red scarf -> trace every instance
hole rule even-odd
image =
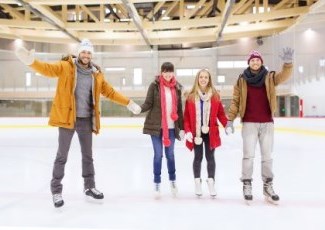
[[[172,120],[175,121],[178,119],[177,108],[177,103],[176,90],[175,85],[176,87],[176,80],[173,76],[169,82],[165,80],[163,76],[161,76],[163,75],[159,76],[160,90],[161,107],[162,115],[162,120],[161,120],[163,136],[163,143],[166,147],[170,146],[171,142],[170,142],[168,129],[167,120],[166,103],[165,90],[164,86],[169,87],[171,91],[172,101],[172,111],[170,115]]]

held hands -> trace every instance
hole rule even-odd
[[[30,50],[28,50],[24,47],[19,47],[15,50],[15,54],[20,61],[26,65],[31,65],[34,61],[35,57],[34,56],[35,50],[33,49],[29,51]]]
[[[225,130],[226,135],[229,135],[230,133],[234,133],[234,130],[233,121],[228,121],[226,125]]]
[[[294,50],[292,48],[288,47],[284,48],[283,47],[282,54],[279,55],[279,56],[282,60],[284,63],[292,63],[293,59]]]
[[[191,143],[193,142],[193,136],[191,132],[187,132],[185,135],[185,140]]]
[[[133,113],[133,114],[137,115],[141,113],[141,107],[132,100],[131,99],[128,105],[127,104],[127,109]]]

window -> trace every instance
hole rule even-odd
[[[31,86],[31,75],[32,77],[31,72],[26,72],[25,77],[25,86],[27,87]]]
[[[142,68],[134,68],[133,84],[136,85],[142,85]]]
[[[247,61],[234,61],[234,68],[246,68],[248,66]]]
[[[179,76],[196,76],[197,72],[201,69],[177,69],[176,71],[176,75]]]
[[[220,83],[224,83],[225,81],[225,76],[223,75],[218,75],[217,78],[217,82]]]
[[[109,67],[105,68],[105,71],[108,72],[112,72],[125,71],[125,68],[123,67]]]
[[[237,68],[246,68],[248,66],[247,61],[218,61],[217,64],[218,68],[220,69]]]

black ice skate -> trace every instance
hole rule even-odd
[[[264,184],[264,186],[263,193],[265,197],[265,200],[273,204],[278,204],[279,200],[279,196],[275,193],[273,187],[272,178],[268,178]]]
[[[62,194],[53,194],[53,202],[55,207],[58,208],[63,206],[64,204],[63,197],[62,199]]]
[[[97,200],[103,199],[104,197],[103,193],[102,193],[95,188],[89,188],[91,189],[87,189],[84,191],[85,195],[86,195],[93,198]]]
[[[244,199],[246,203],[246,204],[250,205],[250,203],[251,203],[253,199],[252,192],[252,184],[250,179],[246,179],[244,180],[243,181],[243,193]]]

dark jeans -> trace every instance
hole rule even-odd
[[[95,188],[94,175],[94,169],[92,153],[92,118],[77,118],[76,121],[75,128],[73,129],[59,128],[59,136],[58,140],[59,144],[57,153],[56,158],[54,163],[53,172],[51,183],[51,190],[52,194],[61,193],[63,187],[61,182],[64,176],[65,165],[67,160],[72,138],[75,132],[77,132],[81,149],[82,157],[82,175],[84,179],[84,188]]]
[[[200,178],[201,172],[201,165],[203,157],[203,144],[204,146],[205,151],[205,155],[207,162],[207,166],[208,178],[213,178],[214,180],[215,174],[215,160],[214,155],[215,149],[210,150],[209,135],[210,134],[201,134],[201,136],[203,140],[202,144],[198,145],[194,145],[194,157],[193,166],[194,178]]]
[[[162,131],[161,134],[158,136],[151,135],[151,138],[153,146],[154,152],[153,167],[154,179],[154,183],[161,183],[161,172],[162,164],[163,150],[162,135]],[[169,175],[169,179],[170,181],[174,181],[176,180],[175,167],[174,148],[175,138],[175,130],[173,129],[169,129],[169,136],[171,143],[170,147],[165,147],[165,154],[167,161],[167,166]]]

